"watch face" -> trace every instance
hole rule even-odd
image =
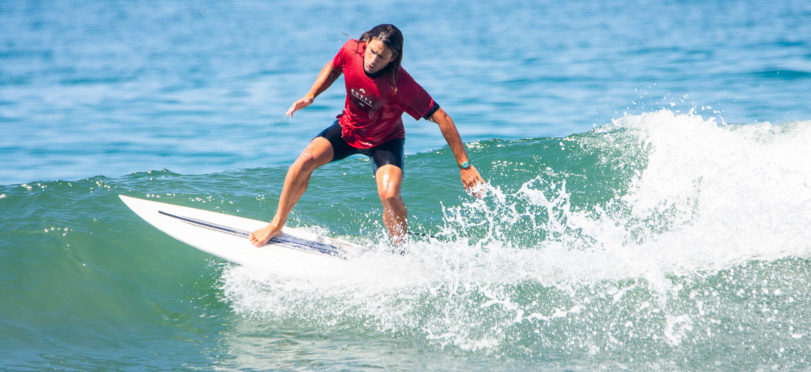
[[[461,168],[464,169],[469,169],[470,167],[470,162],[466,162],[468,161],[461,163]]]

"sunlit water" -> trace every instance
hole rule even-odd
[[[0,2],[0,185],[0,367],[7,369],[175,369],[600,370],[804,370],[809,368],[811,221],[811,128],[809,105],[811,10],[804,2],[691,4],[496,3],[223,3],[88,3]],[[395,22],[406,34],[405,66],[455,119],[472,160],[489,182],[480,200],[464,195],[451,154],[434,124],[406,119],[407,155],[403,195],[409,208],[411,230],[420,233],[404,246],[406,255],[394,254],[386,241],[369,161],[354,157],[318,170],[289,223],[362,244],[365,251],[331,270],[287,276],[224,263],[173,240],[137,218],[116,197],[125,194],[267,220],[275,208],[286,166],[315,133],[330,123],[344,101],[341,82],[290,121],[282,116],[288,105],[308,89],[318,71],[345,40],[380,22]]]

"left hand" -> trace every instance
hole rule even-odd
[[[476,169],[472,164],[469,169],[460,169],[460,177],[466,192],[471,192],[471,189],[480,184],[485,182]],[[479,197],[482,195],[474,194],[475,197]]]

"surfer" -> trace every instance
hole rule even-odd
[[[416,119],[424,118],[436,123],[454,155],[466,191],[484,181],[467,156],[464,145],[452,119],[412,77],[401,67],[403,40],[400,30],[389,24],[381,24],[362,34],[358,40],[350,39],[322,69],[308,93],[291,105],[286,114],[292,117],[293,113],[308,106],[343,73],[347,94],[343,111],[335,122],[316,136],[290,167],[285,179],[276,214],[269,225],[252,233],[249,238],[254,245],[261,246],[280,233],[292,209],[306,189],[312,172],[317,168],[330,162],[340,160],[354,154],[363,154],[371,158],[379,196],[383,206],[383,220],[393,242],[401,242],[407,231],[407,210],[400,193],[403,178],[404,144],[405,132],[401,117],[404,112]]]

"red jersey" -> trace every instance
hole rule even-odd
[[[396,90],[392,87],[391,71],[387,71],[379,76],[371,77],[364,70],[364,54],[367,43],[356,40],[348,40],[332,60],[332,69],[340,69],[344,75],[347,95],[343,112],[338,116],[342,131],[342,138],[352,147],[364,149],[380,145],[392,139],[405,138],[405,132],[402,120],[402,115],[404,111],[417,120],[428,114],[434,108],[434,100],[401,66],[398,77]]]

